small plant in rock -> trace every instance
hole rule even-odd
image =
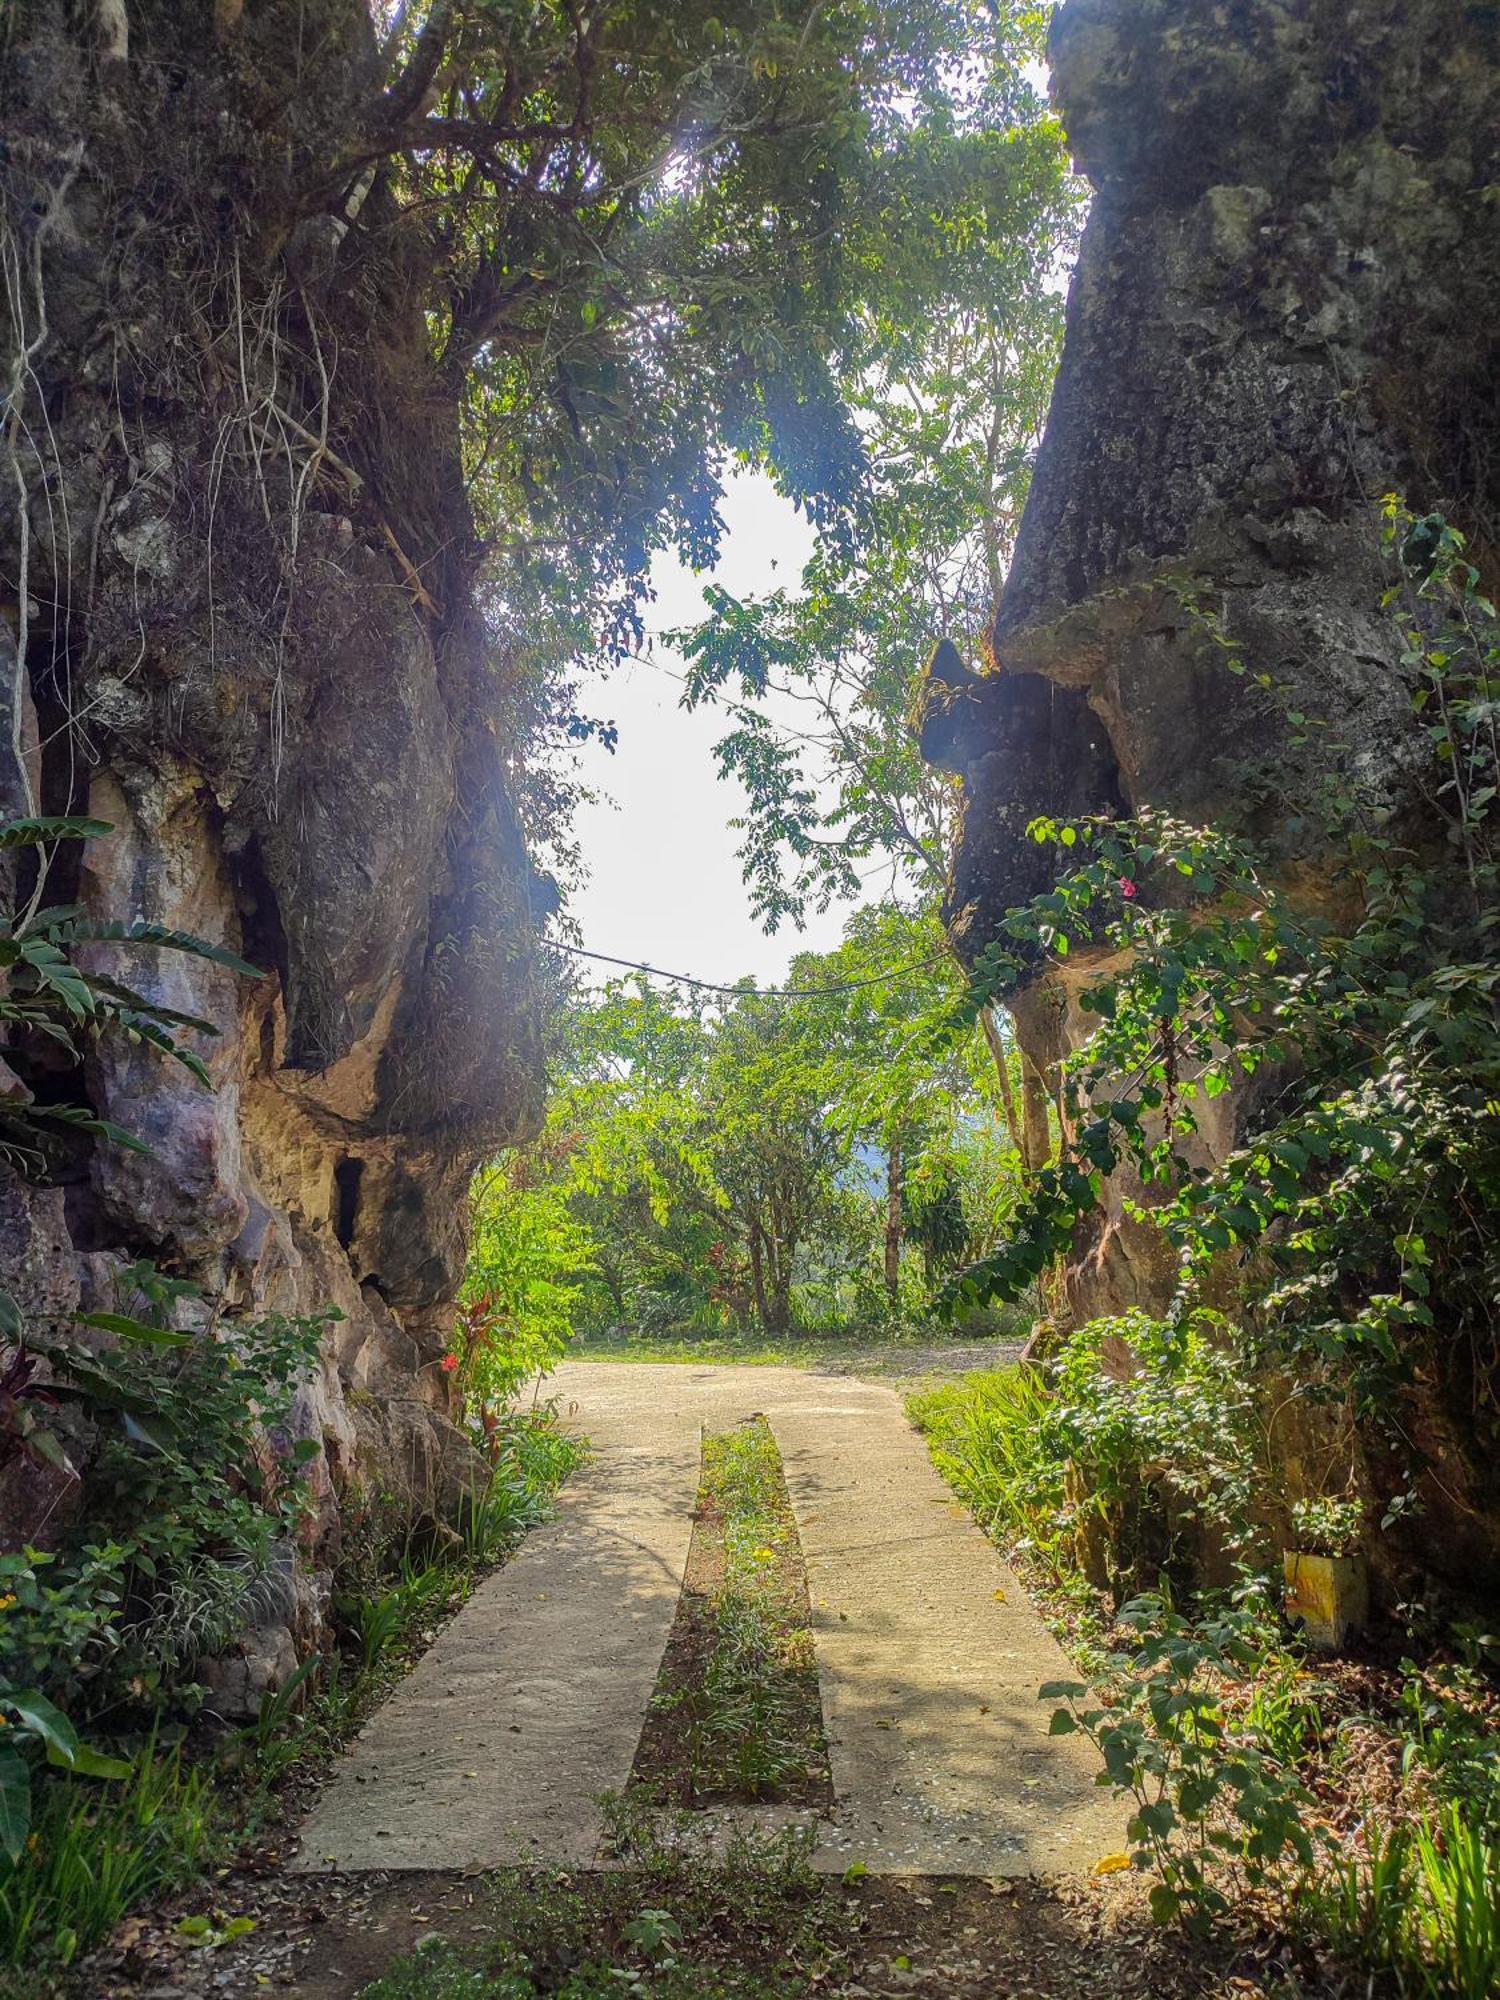
[[[1298,1551],[1336,1559],[1354,1553],[1359,1549],[1366,1511],[1358,1500],[1342,1498],[1298,1499],[1291,1508],[1293,1544]]]
[[[212,1022],[175,1010],[136,991],[120,978],[81,962],[78,947],[95,944],[171,951],[212,961],[247,977],[259,977],[258,970],[224,946],[145,920],[102,920],[85,917],[74,904],[46,904],[50,864],[61,844],[109,835],[111,823],[81,816],[19,818],[0,823],[0,851],[31,858],[31,883],[0,916],[0,1052],[25,1070],[29,1053],[44,1048],[81,1065],[85,1039],[108,1030],[150,1047],[184,1066],[207,1087],[210,1079],[201,1057],[181,1038],[184,1033],[212,1037],[220,1031]],[[40,1100],[25,1088],[0,1098],[0,1158],[24,1173],[44,1166],[51,1134],[68,1127],[140,1151],[143,1142],[81,1105]]]
[[[1286,1765],[1225,1703],[1228,1686],[1253,1680],[1264,1662],[1268,1626],[1264,1607],[1247,1591],[1234,1602],[1193,1620],[1178,1613],[1159,1595],[1145,1595],[1124,1606],[1119,1621],[1139,1636],[1134,1649],[1114,1652],[1105,1660],[1115,1705],[1105,1708],[1082,1682],[1055,1682],[1041,1688],[1041,1697],[1064,1703],[1052,1715],[1051,1734],[1085,1733],[1101,1752],[1105,1781],[1135,1802],[1128,1831],[1134,1865],[1158,1875],[1150,1906],[1158,1921],[1179,1920],[1200,1931],[1229,1908],[1232,1888],[1264,1886],[1288,1859],[1305,1871],[1314,1864],[1313,1842],[1303,1817],[1308,1795]]]

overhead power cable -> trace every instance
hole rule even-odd
[[[949,961],[947,953],[936,953],[861,979],[817,987],[777,988],[758,988],[745,983],[723,984],[683,974],[665,971],[644,963],[594,952],[553,939],[544,940],[544,947],[571,955],[643,973],[651,977],[709,992],[734,996],[803,998],[824,997],[885,984],[906,974]]]

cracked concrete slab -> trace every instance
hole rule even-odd
[[[1075,1671],[1004,1564],[937,1474],[890,1388],[783,1368],[572,1363],[548,1384],[595,1447],[594,1461],[566,1492],[558,1518],[531,1536],[511,1564],[484,1584],[344,1757],[303,1833],[302,1869],[434,1869],[519,1864],[597,1865],[601,1828],[598,1794],[624,1786],[675,1608],[689,1544],[702,1434],[764,1411],[778,1440],[806,1557],[836,1806],[818,1825],[817,1865],[839,1871],[858,1860],[873,1872],[997,1875],[1080,1870],[1123,1843],[1121,1811],[1094,1785],[1095,1756],[1074,1737],[1050,1738],[1037,1686]]]

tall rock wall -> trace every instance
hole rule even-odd
[[[1383,617],[1378,502],[1388,490],[1452,516],[1492,564],[1500,521],[1500,460],[1493,448],[1500,395],[1500,9],[1449,0],[1066,0],[1051,30],[1055,101],[1095,199],[1070,293],[1064,358],[1012,568],[992,627],[989,669],[963,685],[929,690],[924,749],[965,781],[965,809],[948,908],[959,946],[977,956],[1006,911],[1046,886],[1051,853],[1024,838],[1035,815],[1152,809],[1249,832],[1316,891],[1315,809],[1325,787],[1368,786],[1401,810],[1418,748],[1394,630]],[[1176,1275],[1155,1233],[1125,1217],[1119,1186],[1069,1274],[1079,1315],[1165,1301]],[[1022,1047],[1044,1068],[1083,1035],[1074,995],[1090,968],[1073,964],[1012,996]],[[1251,671],[1234,678],[1203,615],[1217,620]],[[1327,722],[1299,746],[1288,711]],[[1234,1137],[1228,1108],[1213,1144]]]
[[[0,26],[0,385],[11,400],[0,448],[0,802],[7,813],[91,811],[115,831],[55,860],[48,894],[109,918],[146,917],[232,946],[265,970],[258,981],[171,953],[131,955],[130,978],[152,997],[216,1023],[211,1093],[152,1051],[102,1041],[81,1078],[30,1045],[6,1051],[27,1089],[86,1104],[150,1142],[146,1155],[84,1140],[60,1148],[39,1181],[0,1169],[0,1278],[29,1310],[110,1304],[112,1273],[139,1254],[199,1281],[213,1310],[342,1308],[296,1428],[320,1441],[318,1550],[334,1547],[339,1491],[357,1474],[434,1505],[469,1473],[440,1368],[462,1261],[466,1177],[480,1152],[535,1128],[541,1086],[527,862],[494,723],[505,676],[475,608],[476,543],[463,490],[455,385],[433,364],[420,290],[442,249],[396,212],[363,145],[382,84],[361,0],[131,0],[126,10],[26,0]]]

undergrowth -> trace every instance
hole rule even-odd
[[[533,2000],[533,1996],[556,1996],[558,2000],[606,2000],[623,1992],[653,1996],[651,2000],[794,2000],[845,1960],[849,1927],[836,1886],[814,1874],[806,1834],[736,1832],[722,1861],[703,1859],[679,1825],[651,1811],[636,1812],[616,1800],[607,1812],[614,1849],[626,1865],[606,1872],[543,1875],[507,1870],[491,1880],[484,1942],[462,1946],[434,1937],[362,1990],[362,2000]]]
[[[702,1497],[715,1508],[723,1538],[725,1579],[712,1604],[717,1642],[706,1675],[706,1734],[716,1761],[725,1766],[738,1789],[753,1798],[804,1772],[822,1744],[808,1744],[804,1722],[811,1679],[813,1709],[817,1710],[816,1673],[801,1577],[789,1574],[786,1560],[799,1554],[797,1531],[786,1493],[777,1447],[765,1418],[756,1417],[732,1431],[705,1440]]]
[[[0,1991],[19,2000],[49,1991],[69,1966],[103,1943],[126,1913],[170,1896],[233,1856],[280,1818],[287,1785],[330,1761],[481,1580],[548,1511],[557,1489],[586,1455],[586,1445],[560,1427],[552,1406],[505,1420],[491,1477],[476,1489],[453,1543],[408,1530],[392,1539],[355,1535],[333,1608],[339,1643],[309,1658],[281,1688],[262,1698],[258,1717],[242,1729],[214,1735],[176,1723],[167,1746],[151,1727],[129,1750],[127,1779],[107,1784],[63,1772],[48,1773],[37,1785],[31,1837],[15,1863],[0,1859],[0,1969]]]
[[[819,1693],[798,1537],[774,1438],[763,1416],[706,1439],[690,1569],[636,1765],[636,1781],[644,1790],[698,1804],[713,1800],[786,1796],[787,1788],[817,1783],[826,1772]]]
[[[1128,1851],[1117,1860],[1152,1874],[1154,1914],[1201,1930],[1254,1909],[1273,1916],[1290,1937],[1333,1952],[1376,1992],[1418,2000],[1486,2000],[1500,1989],[1500,1694],[1486,1670],[1495,1642],[1476,1628],[1456,1626],[1449,1636],[1456,1660],[1361,1668],[1351,1681],[1311,1655],[1278,1616],[1264,1525],[1255,1519],[1253,1425],[1227,1343],[1205,1349],[1135,1315],[1082,1328],[1049,1366],[972,1375],[909,1399],[937,1466],[1026,1576],[1090,1680],[1048,1684],[1053,1734],[1087,1732],[1128,1812]],[[1118,1608],[1109,1588],[1139,1568],[1126,1549],[1097,1588],[1081,1576],[1080,1557],[1101,1518],[1116,1536],[1141,1530],[1126,1501],[1151,1492],[1215,1552],[1238,1551],[1241,1581],[1231,1590],[1175,1587],[1168,1574]],[[1125,1334],[1144,1369],[1124,1374],[1116,1341]],[[1169,1536],[1154,1543],[1165,1565],[1178,1553]]]

